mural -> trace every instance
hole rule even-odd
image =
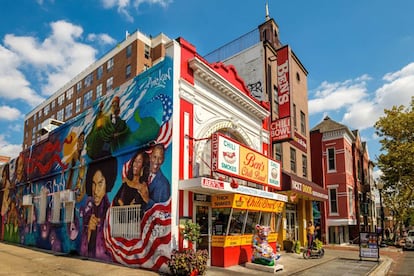
[[[167,270],[166,262],[170,256],[171,226],[171,182],[172,93],[172,59],[167,57],[164,61],[154,66],[95,102],[92,108],[66,123],[49,134],[49,138],[21,153],[18,158],[0,167],[1,176],[0,189],[1,222],[0,239],[60,252],[77,252],[82,256],[160,271]]]

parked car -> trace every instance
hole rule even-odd
[[[410,230],[410,232],[409,230],[405,239],[405,243],[404,244],[403,249],[414,249],[414,230]]]

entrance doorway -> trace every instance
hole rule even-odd
[[[290,204],[286,204],[286,212],[287,230],[286,228],[287,234],[287,238],[293,240],[298,240],[298,236],[299,232],[297,220],[296,205]]]
[[[210,257],[211,235],[211,208],[210,204],[206,203],[196,203],[194,207],[195,209],[195,222],[200,225],[200,237],[201,241],[197,243],[196,244],[196,250],[200,249],[204,249],[208,251],[209,261],[208,260],[208,265],[210,264],[210,260],[211,256]]]

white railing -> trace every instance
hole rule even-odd
[[[120,237],[128,239],[139,238],[141,237],[141,220],[140,216],[141,210],[141,205],[129,205],[125,206],[114,206],[110,208],[110,213],[111,233],[112,237]]]

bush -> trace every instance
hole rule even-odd
[[[180,251],[178,250],[173,250],[171,258],[168,262],[168,266],[172,275],[186,275],[184,276],[190,275],[196,271],[196,275],[204,275],[207,267],[208,254],[208,250],[199,250],[195,251],[191,249],[185,249]]]

